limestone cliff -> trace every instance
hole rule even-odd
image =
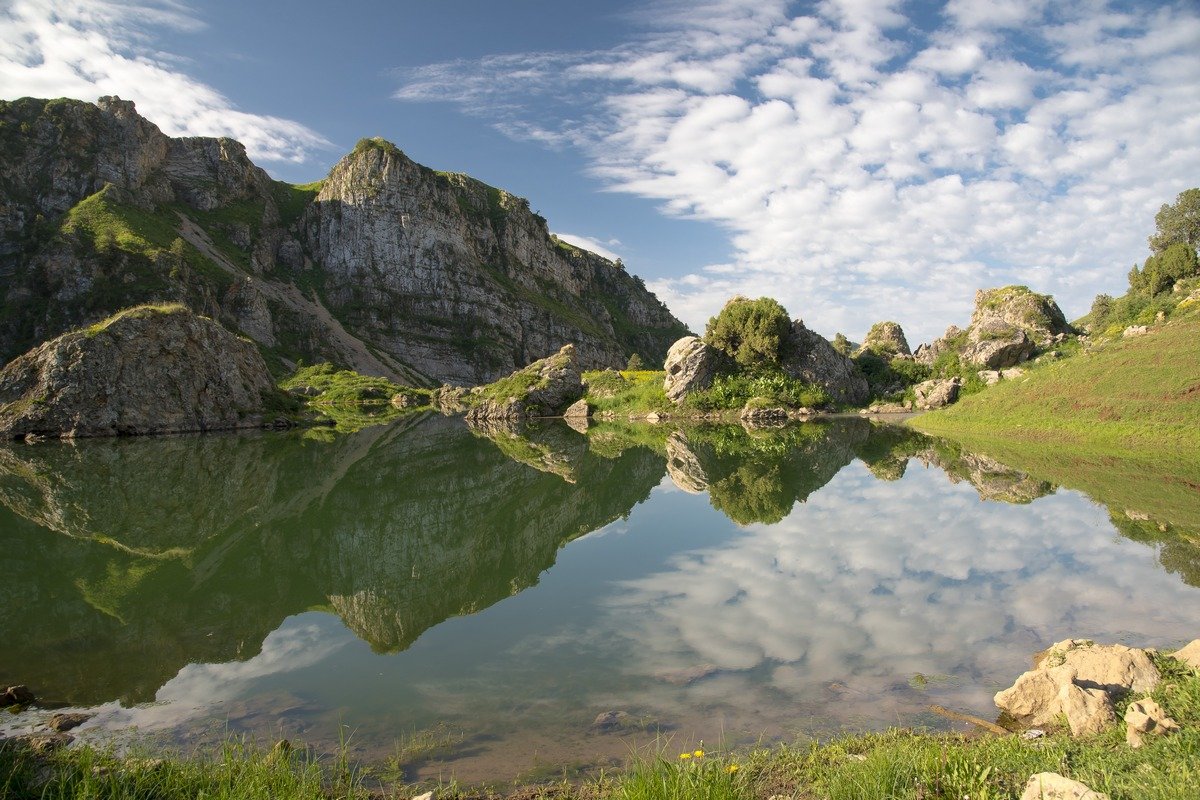
[[[380,140],[365,140],[320,183],[300,187],[274,181],[248,159],[242,145],[228,138],[170,138],[118,97],[97,102],[26,99],[0,103],[0,363],[54,336],[140,303],[180,302],[255,340],[277,372],[289,369],[297,359],[323,360],[406,383],[479,383],[496,378],[572,341],[586,366],[621,366],[634,351],[649,360],[658,360],[685,329],[641,283],[617,264],[557,241],[526,201],[462,175],[436,173],[407,159],[397,148]]]

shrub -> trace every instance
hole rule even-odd
[[[687,406],[703,411],[741,409],[753,398],[762,398],[761,402],[771,405],[794,407],[817,407],[830,404],[830,397],[822,388],[805,383],[778,371],[717,376],[709,390],[691,393],[684,402]]]
[[[791,325],[787,312],[777,301],[765,297],[753,300],[737,296],[729,301],[718,315],[709,320],[703,339],[710,345],[726,353],[738,364],[744,367],[767,367],[778,366],[787,354],[785,350]]]

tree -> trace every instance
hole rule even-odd
[[[1095,297],[1090,310],[1090,316],[1091,320],[1090,327],[1092,331],[1102,331],[1106,326],[1107,319],[1112,312],[1114,299],[1112,296],[1105,294],[1100,294]]]
[[[1150,296],[1171,290],[1177,281],[1200,274],[1200,266],[1195,248],[1186,242],[1176,242],[1158,254],[1148,259],[1142,272]]]
[[[743,297],[735,297],[726,304],[719,314],[709,320],[704,338],[708,344],[724,352],[744,367],[757,367],[778,366],[784,357],[791,325],[787,312],[776,300],[764,297],[754,300]]]
[[[1193,188],[1184,191],[1179,194],[1174,205],[1164,204],[1155,217],[1156,233],[1149,238],[1149,245],[1155,255],[1161,254],[1174,244],[1186,244],[1195,252],[1200,245],[1200,188]]]
[[[629,358],[626,367],[626,371],[639,371],[644,369],[644,364],[639,354],[633,353]]]
[[[845,356],[850,356],[853,349],[851,343],[843,333],[837,332],[831,344],[835,351]]]

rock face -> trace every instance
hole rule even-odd
[[[310,362],[324,360],[409,384],[476,384],[497,378],[569,341],[576,343],[583,366],[623,366],[632,352],[656,362],[687,329],[621,265],[558,241],[526,201],[462,175],[437,173],[414,163],[383,140],[363,140],[319,186],[296,187],[274,181],[248,159],[242,145],[230,139],[170,138],[138,114],[130,102],[105,97],[98,103],[27,99],[0,102],[0,328],[0,363],[47,339],[137,304],[179,302],[270,348],[284,369],[301,357]]]
[[[790,355],[782,363],[783,371],[792,377],[823,388],[835,402],[853,405],[862,405],[868,399],[869,389],[867,381],[849,358],[837,352],[825,338],[806,328],[801,320],[795,319],[792,324],[789,346]]]
[[[467,413],[468,420],[518,420],[534,417],[561,416],[584,392],[575,346],[569,344],[564,346],[554,355],[537,361],[498,382],[477,389],[474,393],[481,397]]]
[[[951,404],[957,400],[961,386],[961,380],[956,377],[951,379],[933,379],[916,384],[914,388],[916,408],[923,410],[931,410]]]
[[[85,437],[230,429],[260,425],[264,393],[274,388],[264,361],[252,343],[236,337],[211,320],[199,317],[182,306],[134,308],[92,328],[63,335],[10,362],[0,375],[0,435],[11,438],[29,435]]]
[[[982,370],[1000,370],[1021,363],[1039,350],[1076,333],[1066,321],[1064,316],[1052,297],[1035,293],[1023,285],[976,291],[974,309],[970,323],[965,332],[951,325],[943,336],[931,345],[918,347],[915,359],[930,366],[944,352],[958,352],[963,362]]]
[[[858,352],[868,351],[893,356],[911,356],[912,354],[902,329],[898,323],[887,321],[882,321],[871,326]]]
[[[1069,639],[1055,644],[1041,655],[1034,669],[1021,675],[1013,686],[994,695],[996,705],[1015,719],[1030,726],[1051,724],[1059,713],[1067,715],[1072,732],[1077,735],[1094,732],[1116,719],[1111,704],[1114,696],[1130,692],[1142,693],[1151,691],[1159,681],[1159,674],[1145,651],[1120,645],[1096,645],[1087,640]]]
[[[723,354],[695,336],[687,336],[680,339],[671,346],[667,354],[664,365],[665,372],[664,387],[667,397],[677,405],[690,393],[707,389],[711,386],[724,360]]]

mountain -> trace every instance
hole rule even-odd
[[[136,304],[179,302],[256,341],[276,371],[286,371],[299,360],[324,360],[412,384],[472,384],[490,381],[572,342],[588,368],[623,365],[634,351],[654,362],[687,329],[622,265],[559,241],[525,200],[464,175],[436,172],[409,160],[394,144],[365,138],[318,183],[298,187],[273,180],[231,138],[169,137],[137,113],[133,103],[107,96],[94,104],[69,99],[0,101],[0,278],[5,288],[0,304],[0,362],[11,359],[38,343]]]

